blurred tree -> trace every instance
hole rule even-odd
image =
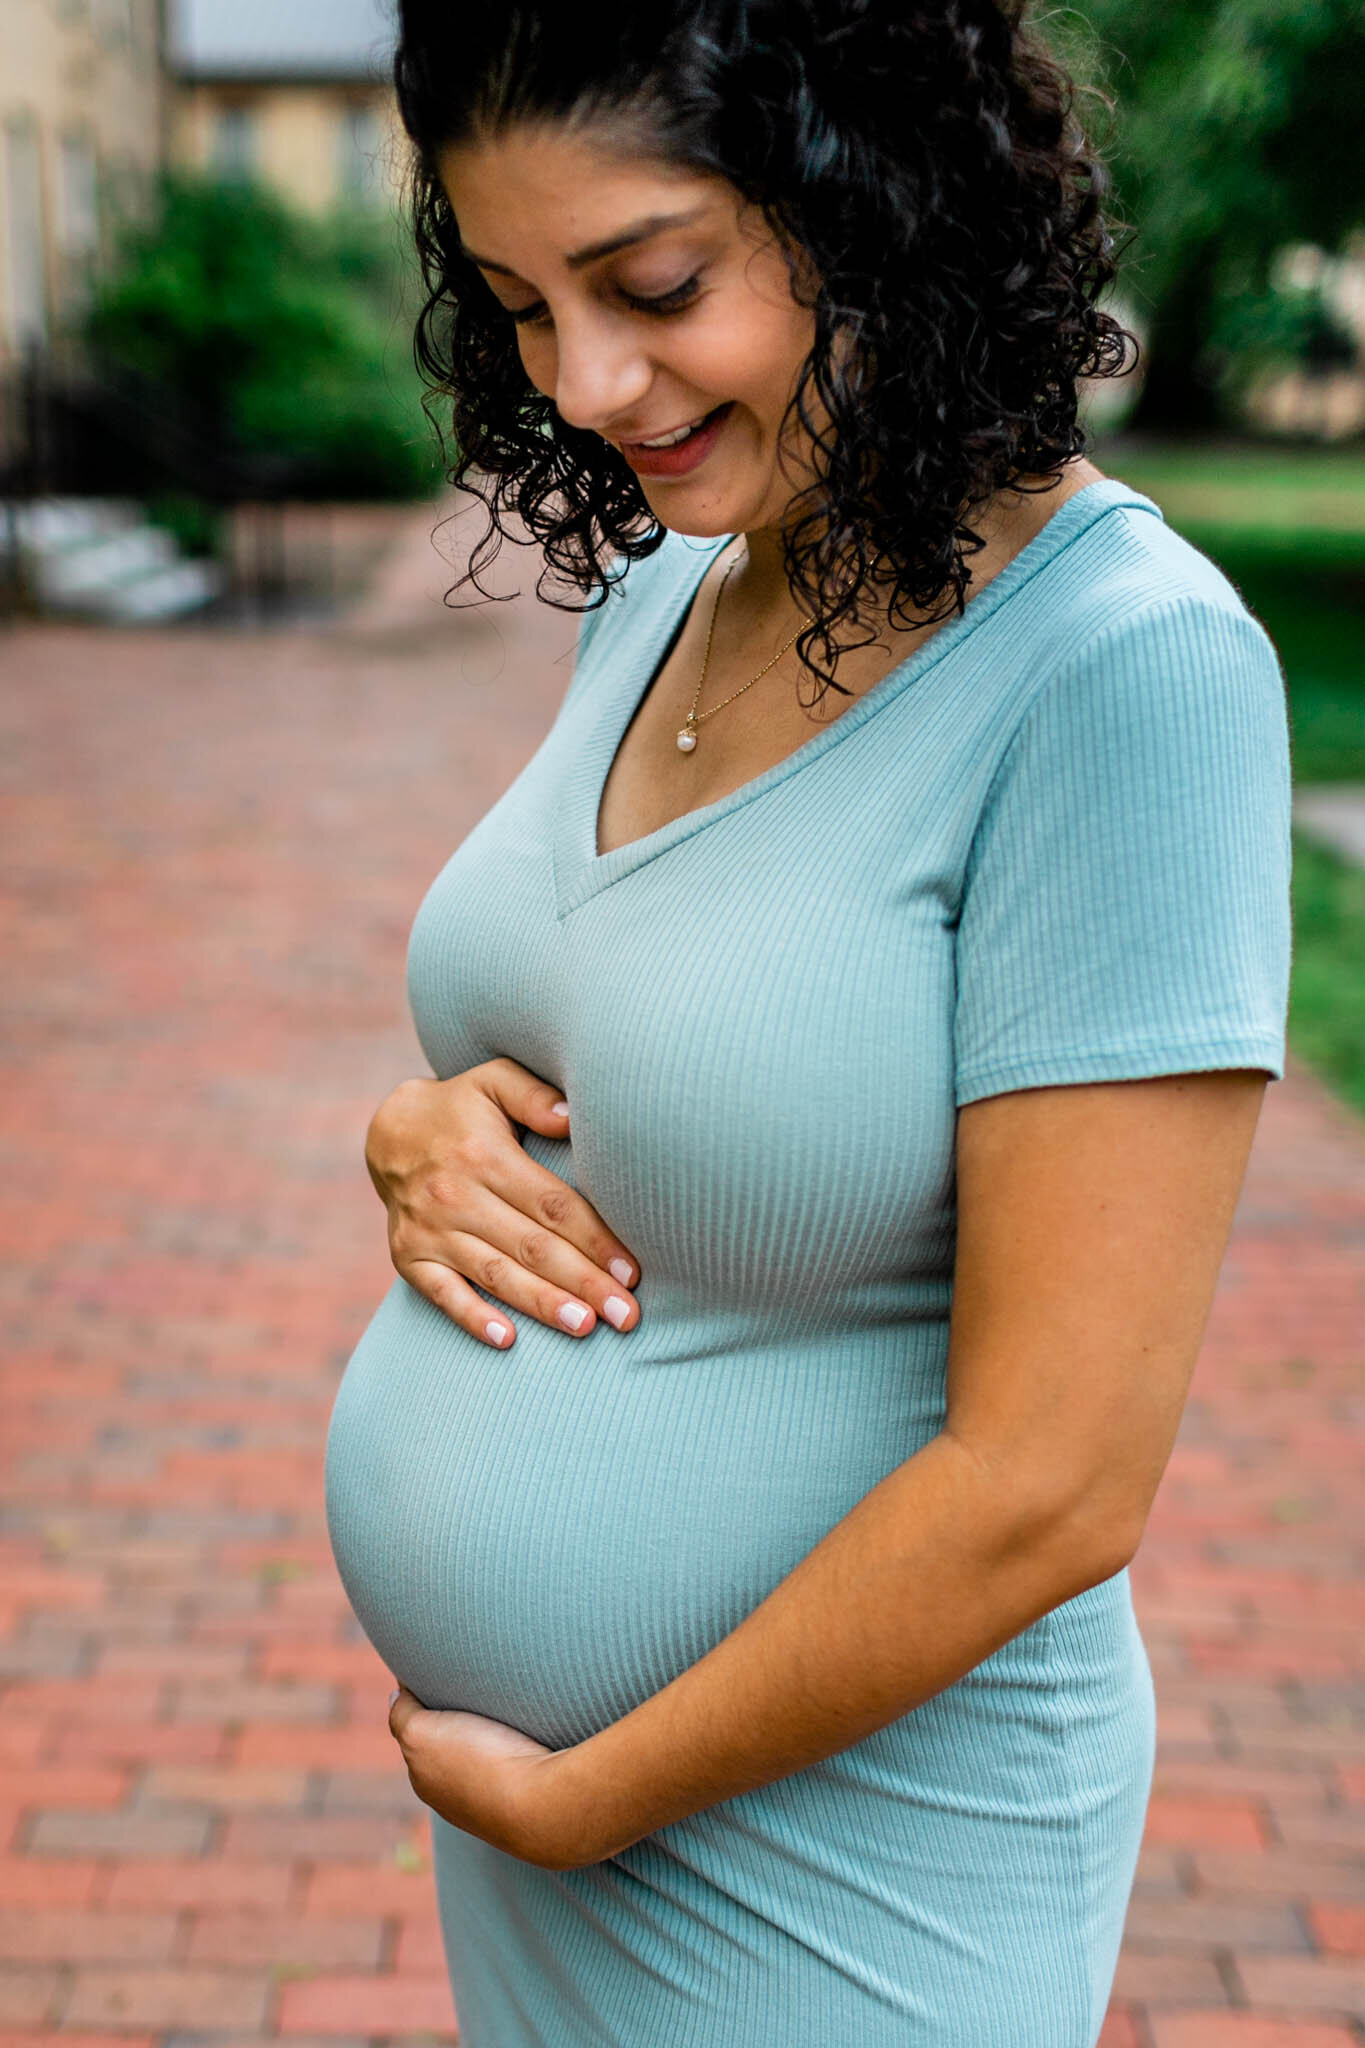
[[[1224,379],[1231,388],[1242,388],[1266,368],[1289,361],[1320,374],[1351,365],[1357,353],[1354,338],[1335,314],[1319,288],[1275,285],[1263,292],[1248,291],[1217,310],[1210,341],[1228,365]]]
[[[1217,417],[1220,375],[1216,338],[1237,330],[1232,303],[1265,294],[1271,259],[1284,243],[1303,240],[1336,249],[1348,231],[1365,221],[1365,157],[1360,146],[1365,103],[1365,4],[1360,0],[1087,0],[1083,17],[1061,16],[1059,30],[1073,64],[1115,98],[1118,113],[1110,151],[1120,213],[1138,231],[1123,261],[1122,287],[1150,323],[1147,375],[1134,423],[1166,430],[1209,425]]]
[[[254,186],[175,175],[166,179],[151,217],[125,223],[118,237],[116,258],[87,315],[87,336],[105,357],[186,398],[224,441],[287,465],[314,492],[343,495],[401,495],[430,487],[437,479],[432,432],[420,409],[420,387],[406,344],[411,328],[396,227],[364,213],[322,221],[296,213],[272,193]]]

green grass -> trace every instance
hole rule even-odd
[[[1169,524],[1218,563],[1275,642],[1287,674],[1294,783],[1365,780],[1365,459],[1360,452],[1216,444],[1169,447],[1114,442],[1095,456],[1101,468],[1155,499]],[[1296,831],[1293,893],[1294,957],[1288,1031],[1292,1049],[1352,1106],[1365,1113],[1365,873]]]
[[[1294,833],[1293,917],[1294,947],[1288,1031],[1292,1050],[1358,1111],[1365,1115],[1365,872],[1301,833]]]
[[[1270,544],[1293,543],[1306,533],[1328,540],[1340,558],[1365,563],[1365,462],[1359,449],[1271,447],[1245,443],[1213,442],[1163,446],[1134,440],[1114,439],[1098,454],[1099,465],[1155,499],[1172,522],[1183,530],[1187,523]]]

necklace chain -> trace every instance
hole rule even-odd
[[[697,707],[708,669],[712,640],[720,598],[729,577],[746,557],[740,555],[727,569],[721,579],[712,605],[702,666],[696,690],[683,727],[678,733],[676,743],[680,751],[692,752],[697,744],[697,727],[742,695],[767,673],[791,648],[805,626],[813,623],[809,615],[803,615],[802,624],[786,643],[756,675],[725,699],[703,712],[698,712]]]

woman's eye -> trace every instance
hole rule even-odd
[[[631,307],[638,310],[661,315],[681,310],[696,298],[701,273],[697,273],[667,293],[653,297],[646,297],[623,291],[622,295]],[[511,318],[517,325],[533,325],[548,324],[548,310],[542,301],[528,307],[508,310]]]
[[[701,273],[697,273],[666,293],[655,297],[645,297],[623,293],[629,303],[637,309],[657,313],[665,313],[678,310],[696,298]]]

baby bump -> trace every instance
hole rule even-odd
[[[661,1688],[737,1625],[847,1511],[940,1427],[945,1332],[937,1326],[869,1329],[766,1348],[752,1331],[691,1321],[655,1304],[628,1338],[603,1328],[579,1341],[523,1319],[511,1354],[478,1344],[399,1279],[362,1337],[339,1387],[327,1442],[326,1512],[337,1565],[360,1622],[390,1668],[428,1705],[489,1713],[557,1747],[583,1739]]]

